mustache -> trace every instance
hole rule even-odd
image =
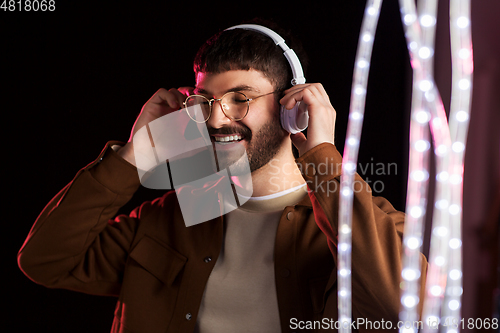
[[[246,139],[251,139],[252,133],[252,132],[248,127],[244,126],[237,126],[239,127],[231,126],[225,126],[217,129],[212,127],[207,126],[208,133],[211,135],[217,134],[222,135],[240,134]]]

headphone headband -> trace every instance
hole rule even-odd
[[[225,30],[240,29],[244,29],[256,31],[268,36],[274,41],[276,45],[281,47],[284,55],[287,59],[290,65],[292,72],[293,78],[291,82],[292,86],[298,84],[302,84],[306,82],[303,72],[301,64],[295,52],[286,45],[285,41],[282,37],[272,30],[266,27],[260,25],[250,24],[243,24],[231,27]]]

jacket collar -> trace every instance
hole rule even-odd
[[[297,206],[304,206],[308,208],[312,209],[312,204],[310,199],[311,191],[308,186],[307,192],[309,193],[303,197],[296,205]]]

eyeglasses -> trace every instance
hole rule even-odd
[[[243,92],[228,92],[219,99],[209,99],[201,95],[192,95],[187,97],[184,103],[185,108],[187,113],[192,120],[198,123],[204,123],[210,118],[212,110],[213,103],[217,101],[220,103],[222,111],[226,117],[234,121],[240,121],[248,114],[250,102],[258,98],[272,94],[278,91],[274,91],[269,93],[252,98],[248,98]]]

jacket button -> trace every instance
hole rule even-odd
[[[290,220],[292,220],[294,215],[292,211],[291,211],[289,212],[288,212],[286,216],[288,220],[292,221]]]
[[[208,256],[204,258],[204,262],[207,263],[211,262],[212,260],[213,259],[209,256]]]
[[[192,314],[191,313],[187,313],[186,315],[186,319],[189,320],[191,320],[192,316]]]

